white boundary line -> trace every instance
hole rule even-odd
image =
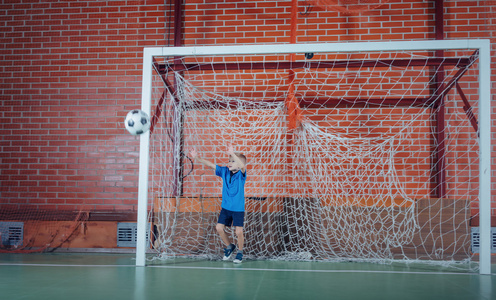
[[[84,264],[57,264],[27,263],[0,263],[0,266],[19,266],[40,267],[133,267],[134,269],[135,265],[134,264],[120,265],[107,265],[101,264],[103,265],[93,264],[86,265]]]
[[[302,269],[291,269],[255,268],[246,268],[241,266],[237,267],[203,267],[181,266],[151,265],[146,266],[150,268],[174,269],[197,270],[222,270],[245,271],[279,272],[316,273],[360,273],[383,274],[408,274],[417,275],[415,274],[424,275],[459,275],[478,276],[481,274],[475,273],[453,272],[431,272],[421,271],[417,272],[411,271],[396,271],[364,270],[336,270]],[[135,268],[135,265],[131,264],[125,265],[99,265],[91,264],[93,265],[75,264],[46,264],[24,263],[0,263],[0,266],[17,266],[40,267],[67,267],[96,268],[110,268],[114,267],[119,268],[126,267],[131,268]],[[496,273],[494,273],[490,275],[496,275]]]

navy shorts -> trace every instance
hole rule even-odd
[[[222,208],[220,214],[219,213],[218,223],[223,224],[226,226],[230,226],[243,227],[244,221],[244,212],[236,212],[228,210]]]

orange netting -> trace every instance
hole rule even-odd
[[[296,129],[299,125],[301,121],[301,110],[298,101],[295,96],[295,84],[294,86],[295,73],[293,70],[289,70],[288,79],[288,93],[285,102],[287,110],[287,115],[288,127],[289,131]],[[296,44],[297,26],[297,22],[298,0],[292,0],[291,18],[290,35],[290,44]],[[295,60],[295,54],[293,53],[289,55],[289,60],[294,63]]]
[[[287,114],[288,128],[290,131],[296,129],[300,125],[302,116],[301,115],[301,109],[299,104],[295,95],[294,74],[294,70],[290,70],[289,75],[289,79],[288,94],[285,100],[287,110]]]
[[[11,220],[3,220],[7,222],[14,221],[23,221],[28,228],[24,230],[31,233],[28,238],[25,236],[20,246],[7,246],[0,243],[0,253],[32,253],[37,252],[52,251],[60,247],[65,243],[69,242],[73,238],[79,234],[78,228],[80,228],[89,218],[89,212],[81,210],[76,213],[74,220],[62,222],[56,216],[44,217],[42,211],[37,215],[24,214],[17,212],[11,212],[10,215],[15,217]],[[4,211],[4,215],[9,215],[9,213]]]

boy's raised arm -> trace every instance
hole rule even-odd
[[[245,173],[246,171],[245,166],[246,168],[245,162],[244,162],[236,155],[234,151],[234,147],[233,146],[229,144],[228,147],[227,151],[228,155],[230,155],[236,162],[239,165],[242,172]]]
[[[216,169],[216,165],[213,163],[207,160],[203,159],[199,157],[197,151],[194,149],[190,151],[190,154],[193,159],[197,160],[204,165],[214,170]]]

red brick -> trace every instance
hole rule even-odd
[[[28,204],[48,203],[54,207],[62,206],[74,208],[82,202],[99,209],[136,209],[136,200],[138,139],[127,134],[120,124],[125,113],[118,117],[115,115],[140,105],[142,47],[166,45],[164,3],[134,6],[122,1],[102,2],[61,2],[48,3],[18,2],[23,11],[15,11],[3,20],[0,12],[0,20],[9,26],[22,27],[3,36],[1,54],[8,55],[1,70],[1,95],[12,102],[2,102],[3,116],[21,118],[10,124],[0,121],[0,127],[12,135],[2,135],[2,140],[10,142],[0,146],[12,156],[9,173],[3,173],[2,184],[15,182],[16,175],[30,176],[23,185],[24,190],[11,190],[2,192],[2,197]],[[185,45],[273,43],[289,43],[289,2],[256,1],[244,2],[223,2],[211,9],[211,5],[199,0],[187,1],[184,34]],[[365,13],[354,20],[335,12],[316,9],[307,18],[299,17],[298,42],[318,42],[419,39],[433,38],[433,2],[389,3],[385,9]],[[484,11],[484,7],[476,7],[469,1],[447,3],[445,35],[449,38],[484,38],[488,35],[482,28],[485,24],[478,14]],[[44,20],[29,20],[25,10],[33,12],[44,9]],[[19,107],[16,101],[39,99]],[[29,200],[24,194],[44,198]],[[30,141],[21,145],[18,141]],[[14,6],[4,4],[1,8]],[[32,139],[21,138],[32,135]]]

